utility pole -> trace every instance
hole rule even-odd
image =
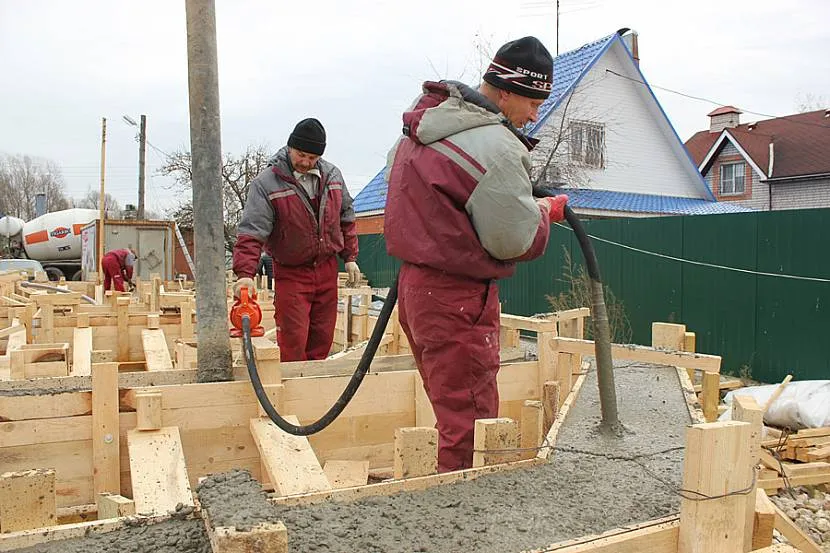
[[[556,56],[560,55],[559,54],[559,29],[560,9],[560,4],[559,0],[556,0]]]
[[[103,269],[102,262],[104,254],[104,233],[105,203],[105,171],[106,149],[106,118],[102,118],[101,156],[100,177],[99,204],[99,222],[97,230],[98,238],[98,246],[97,251],[98,257],[97,262],[98,284],[103,283]]]
[[[221,147],[215,5],[214,0],[185,0],[186,16],[192,167],[192,185],[196,257],[197,359],[197,378],[200,383],[232,379],[231,355],[226,294],[226,272],[223,206],[222,202]]]
[[[142,221],[145,217],[145,165],[146,143],[146,116],[141,114],[140,121],[139,144],[140,144],[139,153],[139,178],[137,219]]]

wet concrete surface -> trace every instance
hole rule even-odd
[[[204,509],[208,510],[214,526],[234,526],[243,531],[260,522],[284,521],[287,528],[290,552],[389,553],[475,551],[479,553],[507,553],[542,548],[549,544],[673,514],[679,510],[679,499],[670,488],[681,485],[684,429],[691,422],[674,368],[619,363],[615,372],[620,418],[628,431],[621,437],[608,437],[597,431],[600,413],[596,374],[591,368],[580,395],[561,430],[552,462],[542,467],[497,473],[478,479],[417,492],[368,499],[346,504],[331,503],[302,508],[271,505],[247,472],[235,471],[207,478],[196,490]],[[116,532],[25,549],[26,553],[171,552],[201,553],[211,551],[202,520],[172,520],[161,524],[131,528]]]
[[[615,370],[620,417],[628,432],[620,438],[604,436],[597,431],[600,415],[596,373],[591,371],[559,437],[553,462],[543,467],[508,472],[419,492],[364,500],[347,504],[326,504],[300,508],[279,507],[279,515],[287,527],[291,552],[382,552],[387,553],[475,551],[479,553],[516,552],[538,548],[564,540],[666,516],[679,511],[679,499],[668,486],[681,485],[684,428],[691,422],[674,368],[632,365]]]

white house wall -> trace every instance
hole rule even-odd
[[[566,119],[565,130],[569,120],[583,120],[605,124],[606,165],[604,169],[580,168],[572,178],[578,186],[602,190],[708,199],[696,168],[688,159],[684,148],[668,124],[646,86],[606,72],[610,70],[636,80],[640,78],[622,44],[617,42],[598,60],[579,84],[569,102],[565,99],[550,117],[537,137],[543,138],[542,147],[550,143],[552,136],[558,134],[563,115]],[[541,148],[534,160],[535,165],[546,148]],[[563,163],[566,157],[557,155],[554,163]]]
[[[819,180],[772,183],[772,210],[823,208],[830,207],[830,178]]]

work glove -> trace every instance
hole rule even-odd
[[[348,278],[346,284],[347,287],[352,287],[356,285],[359,281],[361,275],[360,270],[356,262],[353,261],[345,263],[345,268],[348,274]]]
[[[237,280],[234,284],[233,288],[234,298],[239,298],[241,290],[244,288],[248,288],[248,297],[252,298],[255,292],[255,284],[252,278],[242,277]]]
[[[560,222],[566,218],[564,212],[568,199],[567,195],[562,194],[551,197],[546,197],[537,199],[537,204],[542,208],[543,214],[546,210],[549,224]]]

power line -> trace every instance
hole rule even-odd
[[[721,107],[731,106],[727,104],[706,98],[686,93],[673,89],[649,83],[639,79],[620,74],[610,69],[606,69],[605,72],[641,85],[668,92],[691,99],[706,102]],[[737,106],[744,113],[775,119],[784,119],[791,123],[804,125],[827,129],[830,129],[830,124],[826,125],[819,124],[803,121],[787,119],[791,116],[778,116],[750,110]]]
[[[818,277],[811,277],[778,273],[762,272],[699,261],[691,260],[642,249],[606,239],[594,235],[588,234],[589,237],[595,240],[643,254],[670,260],[699,266],[761,276],[775,277],[796,280],[827,283],[830,279]],[[569,226],[560,223],[556,223],[557,226],[573,231]]]

